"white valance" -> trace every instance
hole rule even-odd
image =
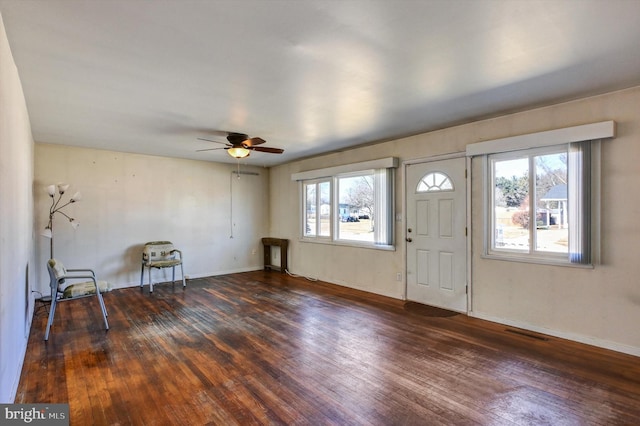
[[[291,175],[291,180],[298,181],[329,177],[345,173],[357,172],[361,171],[370,170],[390,168],[397,168],[399,162],[397,157],[388,157],[386,158],[380,159],[344,165],[295,173]]]
[[[470,157],[474,156],[497,153],[541,147],[557,145],[567,143],[615,137],[616,129],[616,123],[612,121],[601,122],[571,127],[541,132],[504,138],[491,140],[467,145],[466,150],[466,155]]]

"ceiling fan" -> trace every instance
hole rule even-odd
[[[221,149],[227,150],[228,154],[234,158],[238,159],[248,157],[251,151],[256,151],[277,154],[281,154],[285,151],[279,148],[275,148],[258,146],[267,142],[263,139],[258,137],[249,138],[247,134],[232,132],[228,132],[226,138],[228,142],[224,142],[203,138],[196,138],[199,140],[217,143],[227,145],[223,148],[213,148],[197,150],[197,152],[207,151]]]

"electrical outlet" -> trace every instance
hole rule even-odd
[[[401,282],[402,280],[402,274],[401,272],[397,272],[396,277],[396,281]]]
[[[256,255],[257,252],[256,249],[253,249],[251,253],[252,255]]]

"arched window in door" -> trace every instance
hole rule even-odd
[[[449,177],[445,174],[440,172],[432,172],[422,177],[418,184],[416,192],[420,193],[423,192],[450,191],[454,191],[453,183]]]

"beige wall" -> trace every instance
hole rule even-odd
[[[294,273],[397,298],[404,298],[405,282],[396,282],[396,273],[405,271],[404,231],[401,222],[396,222],[396,252],[307,243],[299,241],[300,215],[298,184],[290,180],[292,173],[392,156],[408,161],[464,151],[467,144],[506,137],[614,119],[618,124],[618,138],[602,143],[602,195],[601,230],[602,262],[593,269],[582,269],[490,260],[481,257],[483,236],[482,178],[478,160],[473,160],[472,201],[472,315],[508,324],[640,355],[640,267],[636,246],[639,239],[640,195],[635,189],[640,177],[640,87],[627,90],[483,121],[282,165],[271,169],[271,235],[291,240],[290,270]],[[396,185],[396,212],[404,216],[402,169],[398,169]]]
[[[30,290],[33,285],[33,198],[32,187],[33,165],[33,140],[31,135],[29,118],[20,81],[7,40],[3,23],[0,16],[0,279],[0,403],[13,402],[25,353],[33,309],[33,297]]]
[[[243,172],[250,171],[258,175],[232,174],[237,170],[235,165],[169,158],[37,143],[35,150],[35,217],[38,234],[46,227],[51,200],[45,190],[46,185],[62,182],[70,183],[69,194],[79,191],[84,195],[82,201],[71,205],[64,211],[80,222],[79,228],[75,231],[63,216],[57,215],[54,224],[54,256],[70,267],[90,267],[116,288],[139,285],[141,252],[143,243],[154,240],[170,240],[183,251],[185,273],[193,278],[262,268],[262,246],[259,239],[267,234],[269,194],[268,189],[269,169],[241,167]],[[48,293],[48,281],[45,263],[49,256],[49,240],[37,235],[38,286]],[[171,280],[170,269],[153,271],[154,282]]]
[[[601,240],[601,263],[593,269],[581,269],[508,262],[481,258],[482,229],[479,225],[473,228],[473,314],[477,316],[640,355],[640,267],[636,248],[640,233],[638,221],[640,210],[640,193],[634,189],[640,181],[640,117],[637,110],[640,105],[640,87],[606,95],[528,112],[487,122],[486,127],[507,128],[514,134],[608,120],[617,121],[617,138],[602,142],[601,185]],[[473,179],[473,205],[481,205],[481,183],[479,179]],[[483,223],[483,209],[474,209],[472,219],[475,226]],[[473,175],[480,176],[480,160],[474,160]]]

